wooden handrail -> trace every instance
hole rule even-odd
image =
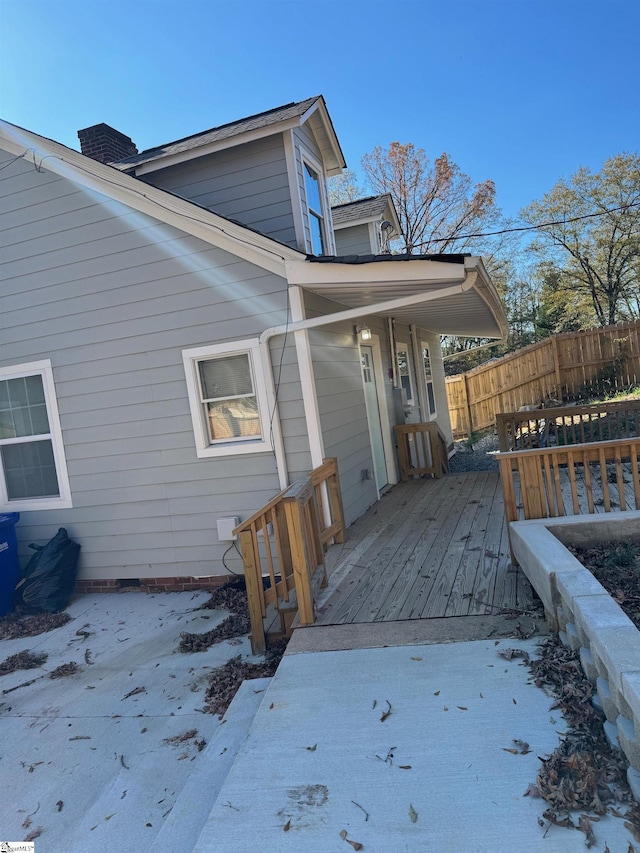
[[[285,608],[285,604],[293,604],[291,593],[295,590],[295,600],[301,626],[315,622],[314,585],[318,568],[320,571],[320,586],[326,585],[327,581],[324,554],[331,541],[344,542],[344,515],[336,459],[327,459],[306,478],[296,482],[278,494],[260,510],[235,528],[233,533],[238,536],[244,565],[251,629],[251,643],[253,652],[258,653],[267,649],[264,622],[268,606],[272,605],[280,615],[283,633],[287,630],[284,613],[291,614],[292,607]]]
[[[398,453],[402,480],[406,481],[411,477],[419,477],[430,475],[440,479],[443,473],[448,471],[448,455],[446,441],[437,423],[433,422],[398,425],[394,427],[398,442]]]
[[[519,450],[497,453],[503,490],[506,517],[509,522],[522,518],[527,519],[566,516],[568,505],[572,514],[593,514],[599,502],[607,513],[617,504],[622,511],[631,508],[640,509],[640,476],[638,462],[640,455],[640,437],[535,449]],[[594,498],[594,486],[599,483],[601,495]],[[518,506],[516,485],[519,480],[520,502]],[[629,496],[626,491],[625,485],[631,485]],[[583,483],[579,483],[578,474],[582,474]],[[630,474],[630,480],[625,479],[625,474]],[[632,501],[636,507],[628,506]]]
[[[640,399],[596,404],[535,409],[524,411],[500,413],[495,416],[500,452],[543,446],[552,442],[565,445],[632,437],[640,434]]]

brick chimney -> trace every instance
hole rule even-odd
[[[103,123],[78,131],[78,137],[80,141],[81,153],[102,163],[108,164],[136,154],[138,150],[130,138],[104,123]]]

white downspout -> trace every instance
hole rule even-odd
[[[325,454],[315,383],[315,379],[308,332],[304,330],[294,331],[294,337],[302,391],[303,406],[307,425],[312,468],[316,468],[323,463]],[[291,286],[290,291],[291,317],[295,321],[301,321],[305,319],[304,305],[300,286]]]
[[[259,337],[259,350],[267,381],[266,387],[276,462],[281,490],[289,486],[285,452],[277,403],[277,396],[270,354],[269,342],[273,337],[317,327],[335,324],[348,320],[354,320],[372,314],[387,314],[398,308],[414,305],[465,292],[474,286],[477,276],[474,270],[462,283],[446,287],[426,294],[422,293],[345,310],[322,316],[296,321],[265,329]],[[310,415],[305,406],[305,418]],[[312,391],[315,397],[315,386]]]

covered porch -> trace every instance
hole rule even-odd
[[[533,606],[532,588],[521,570],[511,565],[507,526],[499,474],[493,471],[479,471],[410,481],[397,485],[348,529],[344,543],[333,545],[325,555],[330,584],[319,595],[315,625],[320,626],[497,614],[504,610],[527,611]]]

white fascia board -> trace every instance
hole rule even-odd
[[[302,125],[317,111],[322,122],[329,144],[331,153],[335,159],[335,165],[330,167],[325,163],[325,171],[328,176],[333,176],[341,174],[346,167],[346,162],[330,118],[327,110],[322,98],[318,97],[316,100],[300,118],[299,124]]]
[[[475,290],[488,307],[495,318],[500,330],[500,340],[506,340],[509,330],[509,324],[502,300],[495,286],[488,273],[481,257],[475,256],[465,259],[465,270],[474,271],[478,274],[475,286]]]
[[[283,133],[299,125],[299,119],[289,119],[280,123],[269,125],[223,139],[208,143],[173,154],[159,157],[152,160],[128,167],[127,171],[134,171],[136,176],[140,176],[224,150],[274,135]]]
[[[465,265],[459,264],[424,260],[396,261],[375,261],[359,264],[335,263],[316,263],[298,259],[285,261],[286,276],[290,284],[321,290],[323,285],[334,287],[340,284],[349,285],[398,284],[447,284],[462,283],[466,277]]]
[[[33,159],[35,168],[49,171],[181,230],[277,275],[284,277],[286,260],[301,259],[301,253],[180,198],[153,187],[51,140],[0,120],[0,147],[17,157],[24,156],[28,163]]]
[[[351,227],[357,227],[355,226],[374,224],[381,222],[383,218],[380,214],[374,216],[364,217],[356,220],[352,220],[341,224],[334,224],[334,230],[339,230]]]

